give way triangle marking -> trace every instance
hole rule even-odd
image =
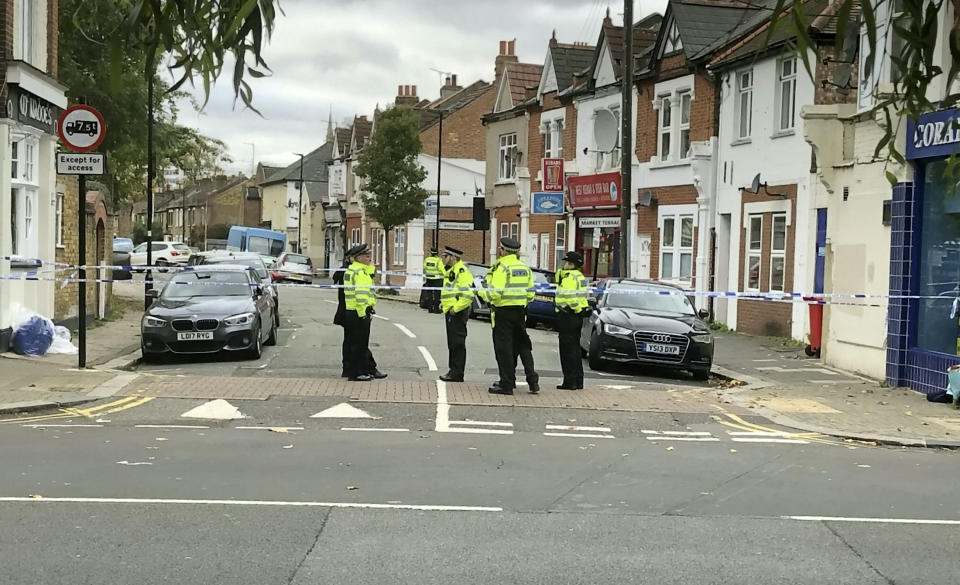
[[[225,400],[221,399],[217,399],[205,403],[182,414],[182,418],[189,418],[213,420],[230,420],[247,418],[237,408]]]
[[[311,416],[310,418],[362,418],[373,419],[375,417],[366,411],[359,409],[347,403],[341,403]]]

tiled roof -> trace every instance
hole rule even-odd
[[[303,181],[308,182],[324,182],[328,180],[328,164],[333,158],[333,142],[327,142],[318,148],[303,157]],[[300,177],[300,168],[301,162],[299,158],[290,165],[275,173],[264,182],[265,185],[289,181],[298,181]]]
[[[349,149],[352,132],[352,128],[337,128],[335,132],[337,144],[340,150],[339,154],[334,152],[334,156],[340,156]]]
[[[354,119],[353,130],[356,140],[357,144],[356,143],[357,148],[361,148],[366,140],[370,135],[372,131],[373,125],[372,121],[362,119],[358,117]]]
[[[825,35],[835,35],[837,32],[838,19],[837,18],[842,2],[837,1],[828,4],[811,23],[811,29]],[[849,18],[850,23],[855,23],[860,14],[860,0],[851,0],[851,12]]]
[[[459,91],[445,98],[439,99],[431,103],[428,107],[429,109],[442,111],[446,115],[454,112],[468,105],[480,96],[491,87],[491,83],[479,80]]]
[[[590,67],[596,47],[591,46],[558,44],[551,47],[551,56],[558,87],[558,92],[562,92],[570,87],[573,83],[573,75]]]
[[[517,105],[525,101],[526,97],[526,88],[538,85],[542,74],[543,66],[538,64],[516,63],[507,63],[505,72],[511,93],[513,104]]]
[[[624,42],[623,27],[614,26],[607,20],[603,26],[603,34],[608,43],[613,61],[613,66],[615,74],[618,78],[622,75],[622,70],[624,55]],[[635,57],[640,55],[645,50],[656,42],[658,33],[656,29],[651,29],[635,26],[633,29],[633,52]]]
[[[686,58],[691,61],[705,57],[726,44],[731,40],[739,37],[760,25],[770,14],[769,9],[776,5],[777,0],[752,0],[745,2],[734,0],[670,0],[669,7],[673,14],[680,36]]]

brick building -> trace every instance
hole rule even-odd
[[[112,264],[112,245],[114,216],[109,213],[102,191],[88,191],[85,199],[85,213],[86,247],[84,264],[88,266],[102,266]],[[55,245],[56,249],[55,258],[58,263],[76,265],[79,260],[79,233],[77,208],[79,193],[78,179],[74,176],[60,176],[57,182],[56,196],[65,209],[74,211],[63,215],[57,226]],[[56,322],[72,328],[78,324],[78,284],[56,284],[53,318]],[[91,282],[86,284],[86,312],[88,319],[102,318],[110,314],[114,284],[105,282]],[[111,279],[111,272],[106,269],[87,269],[87,279]],[[77,276],[75,271],[57,272],[58,277]]]
[[[64,210],[56,195],[55,153],[57,148],[56,123],[61,110],[67,106],[66,89],[57,82],[58,0],[5,0],[0,6],[0,115],[5,120],[0,126],[0,277],[16,276],[40,263],[54,262],[57,225]],[[54,282],[4,280],[0,285],[0,351],[6,350],[14,308],[21,305],[46,316],[54,313]]]

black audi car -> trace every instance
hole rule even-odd
[[[703,320],[708,314],[704,309],[698,313],[681,288],[657,282],[622,279],[605,282],[598,295],[591,300],[592,312],[584,322],[581,334],[581,347],[587,352],[590,368],[600,370],[606,362],[612,362],[675,368],[689,371],[698,379],[706,379],[710,373],[714,350],[713,336]]]
[[[236,265],[200,266],[174,274],[158,295],[155,288],[152,292],[155,299],[143,316],[141,325],[142,353],[145,360],[164,354],[200,354],[224,351],[241,353],[256,360],[261,356],[263,345],[274,345],[277,340],[277,325],[273,314],[274,304],[269,294],[262,286],[255,272],[248,267]]]

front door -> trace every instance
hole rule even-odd
[[[637,238],[637,248],[636,252],[638,263],[638,268],[637,272],[634,276],[640,279],[650,279],[651,238],[651,234],[640,234]]]

